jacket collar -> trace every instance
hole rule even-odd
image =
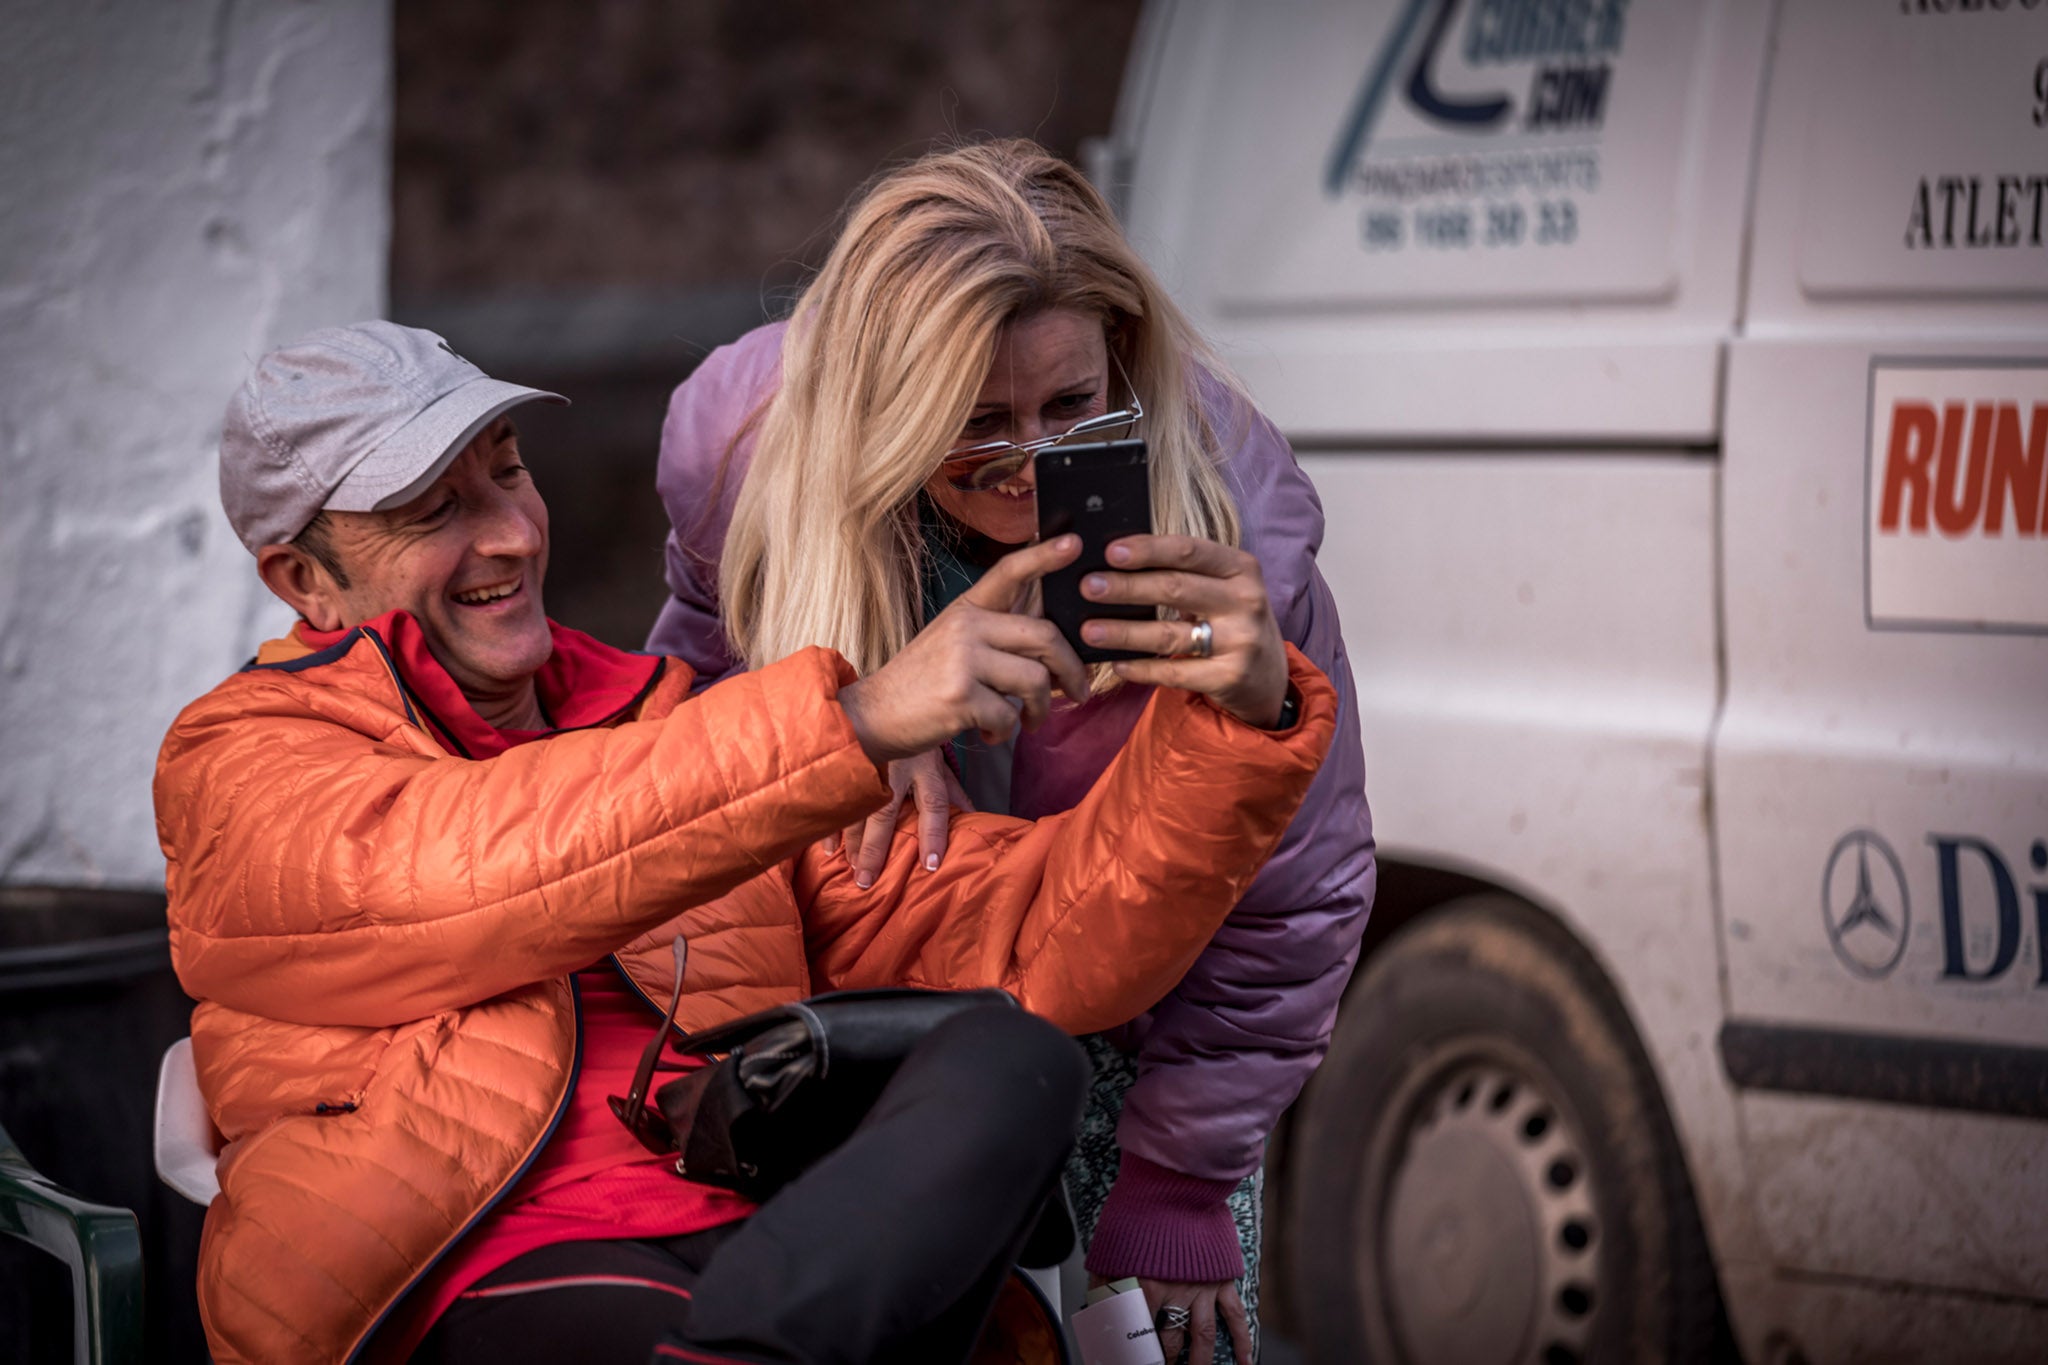
[[[348,630],[319,632],[300,621],[286,639],[272,642],[259,651],[256,666],[301,670],[328,656],[343,654],[362,636],[372,636],[391,663],[413,706],[447,747],[464,757],[482,759],[555,732],[606,725],[622,717],[644,699],[663,672],[661,657],[620,650],[549,620],[554,651],[535,677],[542,711],[552,724],[543,730],[500,729],[482,719],[428,647],[424,631],[409,613],[397,609]]]

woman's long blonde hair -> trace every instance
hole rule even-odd
[[[1239,543],[1238,512],[1219,471],[1219,439],[1197,388],[1197,362],[1221,380],[1221,367],[1124,238],[1104,200],[1076,169],[1030,141],[1004,139],[935,153],[879,177],[857,199],[823,267],[798,299],[782,347],[781,387],[760,416],[755,449],[725,543],[718,577],[726,631],[750,667],[760,667],[812,644],[834,647],[864,675],[886,663],[922,626],[923,547],[916,497],[969,418],[1005,323],[1049,309],[1075,309],[1103,317],[1108,342],[1145,403],[1155,530]],[[1249,410],[1226,378],[1217,389],[1247,419]]]

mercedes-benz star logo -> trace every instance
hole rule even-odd
[[[1832,849],[1823,878],[1822,908],[1829,939],[1838,957],[1857,975],[1873,980],[1885,977],[1896,967],[1906,947],[1910,922],[1910,907],[1903,869],[1889,845],[1874,832],[1858,829],[1845,834]]]

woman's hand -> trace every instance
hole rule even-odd
[[[1188,1312],[1187,1327],[1157,1330],[1162,1356],[1171,1365],[1179,1359],[1183,1345],[1187,1345],[1189,1365],[1213,1365],[1220,1316],[1239,1365],[1256,1365],[1250,1339],[1248,1316],[1234,1280],[1209,1283],[1172,1282],[1139,1277],[1139,1283],[1155,1327],[1163,1310],[1172,1305]],[[1103,1276],[1091,1276],[1091,1287],[1106,1282]]]
[[[856,885],[865,888],[872,885],[883,867],[908,794],[916,807],[921,864],[929,871],[937,870],[946,850],[950,815],[955,810],[971,813],[975,808],[940,751],[936,749],[888,765],[892,799],[866,820],[824,840],[827,853],[835,852],[843,844],[849,861],[854,865]]]
[[[867,755],[880,764],[929,751],[964,729],[975,729],[991,744],[1003,742],[1021,723],[1033,729],[1049,714],[1053,684],[1076,701],[1088,697],[1087,671],[1053,624],[1037,617],[1013,614],[1044,574],[1070,563],[1080,551],[1079,537],[1068,534],[1006,555],[926,626],[886,665],[840,690],[839,699]]]
[[[1106,556],[1114,570],[1088,574],[1081,585],[1084,598],[1101,603],[1132,603],[1173,608],[1183,619],[1171,621],[1087,620],[1082,635],[1090,645],[1145,652],[1170,657],[1115,662],[1117,675],[1131,682],[1180,688],[1201,693],[1226,712],[1257,727],[1272,728],[1282,712],[1288,686],[1285,651],[1256,560],[1252,555],[1197,537],[1141,534],[1112,542]],[[1206,659],[1191,656],[1197,622],[1208,622],[1212,651]]]

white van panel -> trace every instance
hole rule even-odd
[[[1212,138],[1222,163],[1247,170],[1250,181],[1212,201],[1209,301],[1221,315],[1379,308],[1420,304],[1495,307],[1571,300],[1661,302],[1675,291],[1681,161],[1669,149],[1682,144],[1694,81],[1693,62],[1709,12],[1705,7],[1586,5],[1568,35],[1545,35],[1533,45],[1567,50],[1528,58],[1525,44],[1486,21],[1501,9],[1481,3],[1464,9],[1439,4],[1388,6],[1390,23],[1375,34],[1356,5],[1346,25],[1301,5],[1275,12],[1238,5],[1230,21],[1231,80],[1212,107]],[[1420,112],[1403,81],[1409,56],[1433,38],[1432,95],[1473,123],[1449,126]],[[1296,148],[1323,152],[1310,178],[1300,159],[1272,152]],[[1566,105],[1551,127],[1531,126],[1546,106]],[[1348,29],[1371,46],[1331,40]],[[1332,94],[1349,91],[1347,107],[1332,106]],[[1375,57],[1361,74],[1361,50]]]
[[[1853,1276],[1898,1284],[1915,1283],[1972,1293],[2048,1300],[2048,1239],[2042,1238],[2042,1195],[2048,1191],[2047,1149],[2024,1120],[1755,1093],[1744,1097],[1741,1110],[1755,1190],[1776,1263],[1816,1274]],[[1840,1198],[1845,1171],[1872,1197]]]
[[[2030,886],[2046,882],[2034,852],[2048,837],[2048,636],[1986,632],[1873,628],[1866,620],[1866,483],[1871,351],[1848,346],[1736,342],[1731,357],[1728,442],[1724,456],[1728,694],[1716,766],[1732,1013],[1737,1017],[1810,1022],[2038,1045],[2048,1040],[2048,991]],[[1953,860],[1963,974],[1948,971],[1942,858]],[[1886,919],[1847,924],[1859,862],[1866,870]],[[2000,871],[2016,912],[2000,925]],[[1858,830],[1857,844],[1829,869],[1836,845]],[[1962,539],[1938,537],[1952,556],[1970,548]],[[1965,354],[2013,359],[2012,351],[1980,349]]]
[[[2035,417],[2048,392],[2048,248],[2033,238],[2036,181],[2048,238],[2048,0],[1651,0],[1559,6],[1472,0],[1181,1],[1152,4],[1118,132],[1136,172],[1125,214],[1134,238],[1304,454],[1330,516],[1321,562],[1345,617],[1383,853],[1467,871],[1557,911],[1606,966],[1650,1054],[1682,1143],[1736,1328],[1752,1358],[2035,1360],[2048,1323],[2048,1124],[2037,1117],[2048,1008],[2048,505],[2026,526],[2014,509],[2036,480]],[[1519,127],[1544,65],[1488,61],[1477,27],[1508,13],[1625,17],[1622,42],[1579,63],[1610,66],[1599,126]],[[1576,244],[1485,241],[1510,180],[1457,170],[1570,149],[1599,156],[1598,197],[1575,202]],[[1880,502],[1895,437],[1951,508],[1947,526],[1888,526]],[[1949,1068],[1908,1098],[1854,1088],[1824,1050],[1841,1044],[1856,1062]],[[1989,464],[2005,460],[2005,522],[1966,517],[1980,412]],[[1416,67],[1441,101],[1513,103],[1497,126],[1416,117]],[[1331,157],[1381,66],[1394,73],[1355,155]],[[1900,436],[1902,402],[1939,419]],[[1420,221],[1464,205],[1464,233]]]
[[[1138,168],[1126,216],[1133,237],[1291,437],[1447,441],[1517,439],[1698,444],[1715,438],[1720,339],[1734,321],[1739,287],[1741,218],[1769,7],[1758,0],[1593,2],[1568,11],[1575,22],[1540,31],[1500,27],[1508,7],[1481,0],[1392,0],[1251,5],[1185,0],[1152,11],[1122,130]],[[1423,116],[1418,99],[1458,105],[1466,122]]]
[[[1850,326],[1861,332],[2038,323],[2048,285],[2048,4],[2015,0],[2002,4],[1879,4],[1861,0],[1786,0],[1776,48],[1758,176],[1748,317],[1751,336]]]
[[[1381,856],[1465,870],[1558,912],[1607,969],[1657,1069],[1702,1205],[1724,1246],[1752,1249],[1733,1099],[1712,1044],[1722,1010],[1711,883],[1705,762],[1716,697],[1714,546],[1716,469],[1712,462],[1665,455],[1320,454],[1303,457],[1329,515],[1320,564],[1338,602],[1359,693],[1360,721]]]
[[[2048,889],[2048,824],[2048,636],[1986,630],[1890,627],[1867,616],[1868,542],[1883,533],[1868,505],[1874,374],[1885,361],[1869,344],[1739,340],[1731,348],[1722,489],[1727,695],[1713,769],[1730,1019],[1883,1041],[1903,1074],[1925,1056],[1915,1046],[1965,1045],[1952,1055],[1994,1069],[1989,1044],[2039,1048],[2048,1038]],[[2039,1233],[2048,1197],[2048,1123],[1966,1112],[1937,1097],[1911,1107],[1754,1090],[1741,1103],[1759,1219],[1776,1265],[1794,1272],[2048,1299],[2048,1244]],[[1940,372],[1940,361],[1991,371],[2012,360],[2048,358],[2048,335],[2039,348],[1921,343],[1901,382]],[[1964,598],[1972,591],[1966,537],[1927,535],[1922,573],[1940,574],[1952,558]]]

